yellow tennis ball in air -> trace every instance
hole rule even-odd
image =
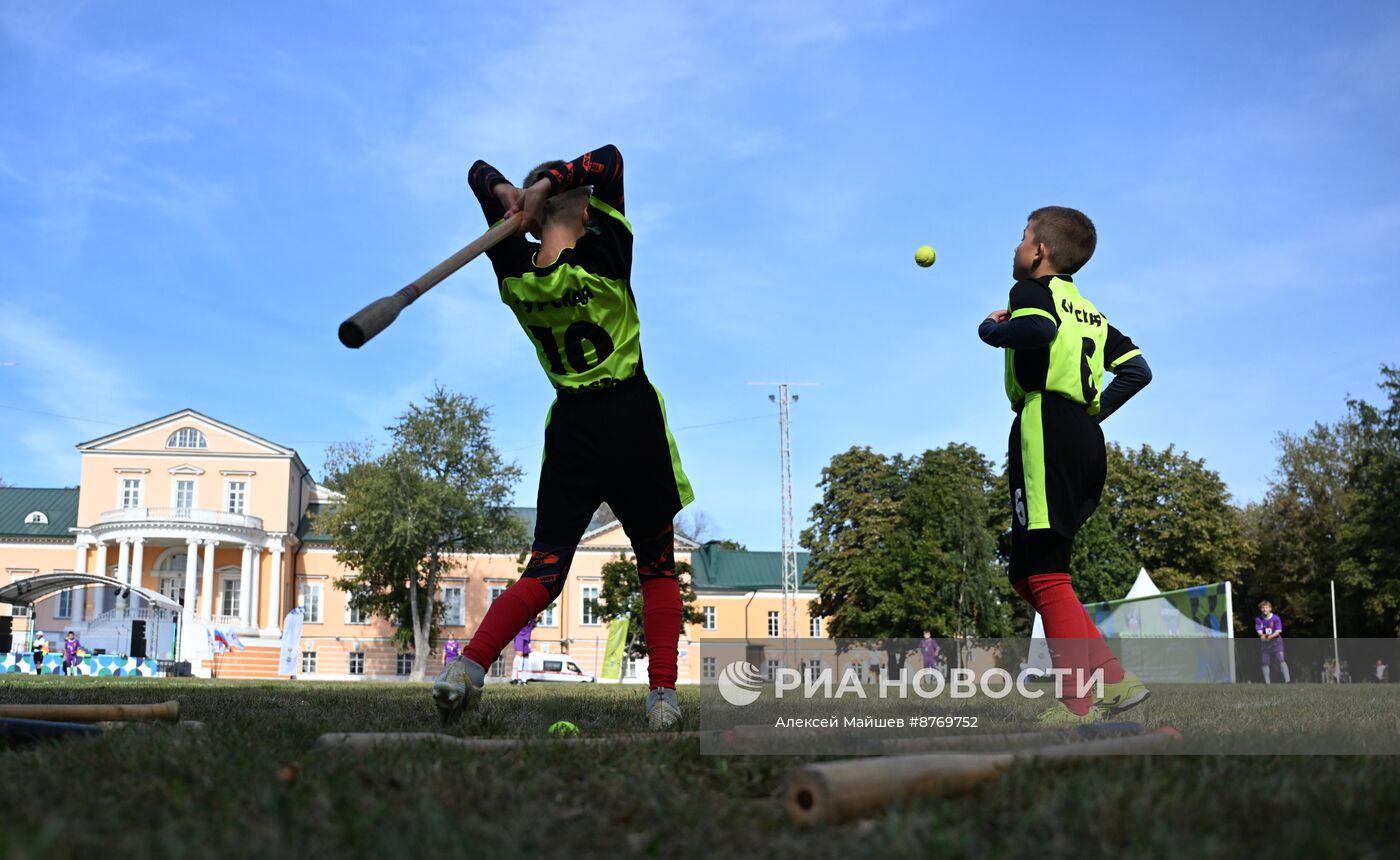
[[[930,246],[925,245],[918,248],[915,253],[915,259],[917,264],[921,267],[928,267],[933,265],[937,257],[936,251]]]
[[[555,736],[571,736],[579,734],[579,730],[574,723],[567,721],[558,721],[551,725],[548,729],[549,734]]]

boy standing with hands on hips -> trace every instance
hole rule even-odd
[[[1014,253],[1012,287],[1007,308],[991,312],[978,329],[983,342],[1005,350],[1005,389],[1015,414],[1008,445],[1008,472],[1013,504],[1011,560],[1008,573],[1014,588],[1042,617],[1055,668],[1070,670],[1060,701],[1038,717],[1046,725],[1073,725],[1093,722],[1136,706],[1150,695],[1142,680],[1119,665],[1071,585],[1069,565],[1074,534],[1097,507],[1106,476],[1105,443],[1099,424],[1151,380],[1151,372],[1137,347],[1080,292],[1072,276],[1093,256],[1097,238],[1094,224],[1080,211],[1063,207],[1045,207],[1032,212]],[[1102,672],[1102,698],[1086,695],[1082,686],[1096,672]],[[1105,367],[1116,375],[1107,389],[1100,389]]]

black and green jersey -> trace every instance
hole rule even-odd
[[[1114,328],[1090,301],[1080,294],[1069,275],[1054,275],[1032,280],[1019,280],[1011,290],[1008,307],[1011,319],[1034,315],[1050,319],[1058,330],[1048,346],[1029,349],[1005,349],[1005,387],[1013,408],[1020,409],[1030,391],[1052,392],[1084,407],[1091,415],[1098,413],[1104,368],[1112,368],[1141,353],[1130,339]]]
[[[540,245],[521,236],[512,236],[488,251],[497,277],[502,301],[510,307],[536,347],[538,358],[552,384],[558,389],[577,391],[608,388],[643,372],[639,316],[630,284],[633,236],[624,211],[622,156],[616,147],[610,145],[584,155],[547,175],[556,193],[591,184],[587,230],[573,248],[564,250],[554,262],[537,266]],[[489,223],[495,224],[505,213],[490,189],[506,180],[491,166],[478,160],[468,176]]]

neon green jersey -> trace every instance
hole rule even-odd
[[[1005,349],[1005,388],[1013,408],[1020,408],[1028,392],[1038,391],[1053,392],[1075,403],[1085,406],[1090,414],[1098,413],[1104,367],[1114,368],[1140,352],[1127,337],[1113,327],[1093,303],[1082,295],[1069,276],[1055,275],[1033,280],[1020,280],[1012,289],[1008,307],[1012,319],[1030,315],[1042,316],[1054,322],[1057,328],[1056,336],[1048,346],[1034,349]]]
[[[630,283],[633,245],[631,226],[625,216],[622,158],[616,147],[609,145],[545,172],[556,193],[586,185],[592,188],[584,236],[547,265],[537,265],[540,245],[521,236],[511,236],[487,251],[497,277],[502,301],[509,306],[536,349],[537,357],[555,388],[574,391],[608,388],[643,372],[638,311]],[[469,181],[490,224],[498,221],[505,212],[491,190],[506,180],[490,165],[478,160],[469,171]]]

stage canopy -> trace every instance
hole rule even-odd
[[[143,587],[125,585],[111,578],[93,574],[69,572],[34,576],[14,581],[0,588],[0,602],[22,606],[29,606],[49,596],[68,589],[85,586],[116,587],[119,593],[128,592],[143,598],[154,606],[179,613],[183,610],[179,603],[157,592]]]

